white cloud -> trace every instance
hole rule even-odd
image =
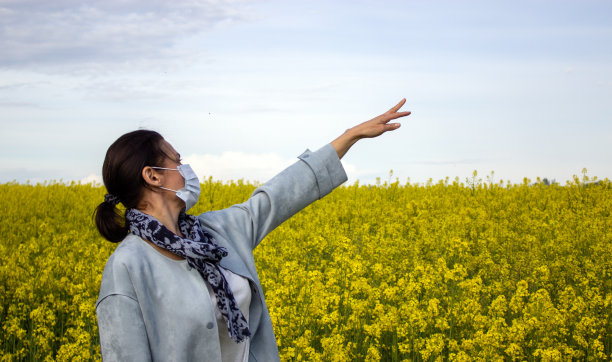
[[[79,183],[84,184],[102,185],[103,183],[102,177],[99,175],[93,174],[89,174],[89,175],[79,180]]]
[[[224,152],[220,155],[210,154],[194,154],[184,158],[184,163],[190,164],[201,180],[211,176],[215,179],[225,181],[242,179],[250,181],[264,182],[296,161],[293,159],[285,159],[273,153],[255,154],[248,154],[241,152]]]
[[[220,155],[210,154],[194,154],[184,158],[184,163],[190,164],[193,169],[200,178],[202,180],[211,176],[216,180],[226,181],[244,179],[242,180],[262,183],[267,181],[287,167],[298,161],[297,158],[286,159],[274,153],[249,154],[241,152],[224,152]],[[349,176],[355,176],[359,174],[354,165],[343,163],[345,170]]]

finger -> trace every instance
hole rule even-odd
[[[391,120],[407,116],[411,114],[410,110],[406,112],[398,112],[390,114],[385,117],[385,123],[390,121]]]
[[[392,113],[396,112],[405,104],[406,100],[404,97],[400,102],[389,110],[388,113]]]
[[[385,125],[384,129],[385,133],[387,131],[391,131],[400,128],[401,124],[399,123],[390,123]]]

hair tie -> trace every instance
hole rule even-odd
[[[121,201],[116,196],[107,193],[104,197],[104,202],[110,203],[114,205],[118,204]]]

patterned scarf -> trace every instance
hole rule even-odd
[[[202,276],[211,286],[216,296],[217,306],[226,322],[231,339],[239,343],[245,340],[250,334],[247,321],[239,308],[227,281],[219,268],[219,261],[228,254],[226,248],[218,246],[213,236],[202,228],[198,218],[192,215],[187,215],[183,210],[179,216],[179,227],[185,238],[180,237],[169,230],[153,217],[138,210],[131,208],[126,210],[126,217],[131,233],[139,236],[154,243],[154,244],[186,259],[189,265],[199,271]]]

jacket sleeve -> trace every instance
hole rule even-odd
[[[113,294],[105,297],[97,303],[96,309],[100,339],[102,361],[151,361],[152,359],[144,322],[138,302],[129,296],[118,294]]]
[[[265,236],[283,222],[308,205],[328,194],[348,179],[336,151],[330,143],[315,152],[308,150],[298,156],[299,160],[255,190],[249,199],[245,202],[217,212],[204,213],[200,217],[205,221],[213,222],[209,224],[223,224],[220,228],[235,229],[240,229],[240,234],[247,235],[253,249],[262,241]]]

